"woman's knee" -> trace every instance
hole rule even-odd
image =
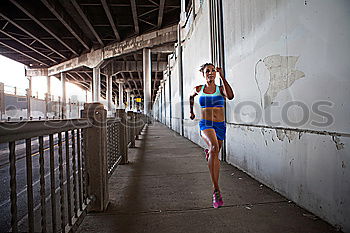
[[[210,144],[209,153],[211,153],[215,155],[218,155],[219,151],[219,145],[217,144]]]

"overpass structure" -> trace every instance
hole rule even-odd
[[[41,76],[48,77],[47,86],[50,91],[50,77],[55,76],[62,81],[61,120],[6,122],[0,124],[0,143],[6,143],[8,161],[0,167],[9,170],[10,176],[3,180],[11,189],[6,194],[11,198],[0,203],[0,207],[11,211],[11,221],[5,221],[15,232],[17,227],[29,226],[30,231],[52,227],[53,231],[75,231],[81,222],[80,232],[117,229],[124,232],[155,231],[159,225],[170,232],[191,231],[212,232],[216,231],[249,232],[319,232],[350,231],[350,149],[349,105],[346,100],[350,99],[349,68],[346,62],[350,59],[349,0],[292,1],[282,0],[249,1],[239,0],[27,0],[4,0],[0,5],[0,54],[26,64],[27,77]],[[227,188],[228,205],[214,213],[201,201],[208,184],[200,176],[206,171],[196,156],[207,146],[199,135],[200,106],[195,104],[196,119],[190,119],[188,99],[193,87],[205,83],[198,68],[207,61],[223,68],[226,79],[234,87],[235,100],[225,102],[226,138],[219,156],[225,168],[223,179]],[[31,167],[31,141],[38,140],[37,146],[40,166],[35,173],[39,179],[32,185],[41,185],[39,198],[27,202],[42,201],[38,208],[28,208],[29,215],[22,222],[17,219],[16,197],[25,192],[32,193],[30,188],[16,195],[16,152],[25,153],[26,166]],[[86,103],[79,119],[67,120],[65,82],[72,82],[91,92],[92,103]],[[52,183],[50,195],[63,190],[50,210],[45,209],[45,153],[49,153],[52,161],[50,175],[59,172],[58,189]],[[136,97],[142,99],[141,112],[134,109]],[[34,224],[34,210],[40,211],[41,221]],[[52,222],[45,223],[45,211],[50,211]],[[134,229],[130,216],[134,216],[139,220]],[[115,167],[127,163],[115,174]],[[107,100],[106,106],[100,105],[102,98]],[[213,222],[223,223],[218,230]],[[30,87],[26,96],[31,96]],[[232,170],[232,165],[240,170]]]
[[[1,40],[0,38],[1,54],[26,65],[26,76],[30,77],[39,76],[54,77],[60,78],[63,86],[65,81],[74,83],[86,90],[91,90],[93,101],[99,101],[101,97],[106,99],[110,110],[113,103],[125,102],[130,101],[121,93],[125,90],[130,90],[131,96],[143,98],[147,103],[154,100],[168,60],[168,55],[174,53],[174,45],[177,39],[177,25],[181,11],[185,14],[186,5],[190,6],[190,1],[167,1],[163,0],[159,2],[149,1],[93,1],[89,2],[79,1],[54,1],[50,0],[36,1],[14,1],[4,1],[0,6]],[[67,102],[66,93],[63,87],[62,102]],[[151,68],[144,71],[143,66]],[[63,118],[67,115],[63,109]],[[143,85],[144,81],[148,85]]]

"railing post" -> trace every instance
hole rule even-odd
[[[108,176],[107,153],[107,135],[106,122],[107,112],[104,108],[103,104],[97,103],[86,103],[82,112],[82,118],[88,118],[92,125],[93,126],[84,130],[84,145],[86,160],[86,167],[88,191],[88,197],[93,196],[95,200],[87,211],[104,211],[107,207],[109,199],[108,190]]]
[[[134,113],[133,111],[129,111],[127,112],[128,124],[128,131],[129,135],[128,136],[130,137],[128,137],[130,141],[130,148],[134,148],[135,146],[135,120]]]
[[[139,113],[134,113],[135,119],[135,131],[134,129],[135,136],[135,140],[136,140],[140,139],[138,138],[139,132],[138,127],[139,129],[139,119],[140,121],[139,117]]]
[[[120,164],[127,164],[128,162],[128,144],[127,125],[127,121],[126,116],[125,109],[116,109],[116,117],[121,119],[119,134],[120,133],[119,137],[120,137],[119,143],[121,144],[117,146],[120,148],[120,152],[122,157]]]

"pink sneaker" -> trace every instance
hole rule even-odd
[[[209,149],[205,149],[204,151],[206,156],[206,161],[208,161],[209,155]]]
[[[214,208],[218,208],[222,206],[223,206],[224,203],[223,202],[221,194],[219,190],[214,190],[213,195],[213,206]]]

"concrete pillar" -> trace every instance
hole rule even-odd
[[[49,96],[50,98],[51,94],[51,77],[49,76],[45,77],[47,78],[47,93]]]
[[[94,67],[93,70],[92,90],[92,94],[93,98],[92,97],[92,102],[99,102],[100,100],[100,96],[101,90],[100,85],[101,87],[100,69],[99,67]]]
[[[150,49],[146,48],[144,48],[143,51],[143,74],[144,94],[144,113],[145,115],[149,115],[150,114],[151,106],[151,62],[151,53]]]
[[[132,107],[131,109],[131,91],[133,91],[129,88],[126,88],[125,90],[127,93],[127,111],[131,111]]]
[[[181,2],[181,6],[180,19],[181,23],[185,22],[186,20],[186,0],[180,0]]]
[[[169,120],[170,118],[169,123],[169,127],[172,128],[172,96],[171,83],[171,79],[170,62],[170,54],[168,57],[168,64],[167,69],[168,73],[167,71],[169,86]]]
[[[4,83],[0,82],[0,118],[2,121],[2,117],[5,112],[5,102],[4,87]]]
[[[107,75],[106,79],[107,83],[107,91],[106,89],[107,93],[105,94],[107,94],[108,110],[108,111],[112,111],[112,104],[113,106],[112,99],[112,77],[111,75]]]
[[[118,84],[119,90],[118,105],[118,109],[125,109],[124,102],[124,89],[123,84],[124,86],[125,80],[123,79],[117,79],[116,81]]]
[[[131,111],[135,111],[135,95],[133,94],[130,95],[131,101]]]
[[[62,119],[66,119],[67,117],[66,100],[66,74],[62,72],[61,75],[61,81],[62,91],[61,104],[62,102],[61,107],[61,117]]]
[[[178,37],[177,56],[178,69],[179,87],[180,100],[181,106],[181,124],[180,133],[183,137],[184,135],[184,127],[183,123],[184,115],[184,106],[183,87],[183,68],[182,63],[183,65],[182,58],[182,51],[181,32],[181,26],[182,25],[178,24]]]
[[[164,102],[163,100],[164,104],[163,103],[164,111],[164,123],[166,126],[167,121],[166,123],[167,117],[166,119],[167,114],[166,113],[167,109],[166,94],[166,75],[164,75],[163,84],[163,90]]]
[[[85,103],[82,113],[82,118],[88,118],[91,123],[92,121],[92,127],[86,128],[83,135],[84,139],[85,159],[87,176],[89,177],[88,196],[93,196],[95,199],[87,211],[94,211],[101,212],[106,210],[109,201],[108,186],[108,175],[107,152],[107,123],[106,125],[107,112],[104,108],[103,104],[97,103]]]
[[[32,90],[32,77],[30,76],[28,77],[29,83],[29,88],[27,90],[27,119],[30,119],[31,113],[31,106]]]

